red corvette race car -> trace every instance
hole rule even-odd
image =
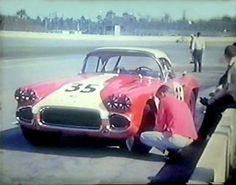
[[[51,83],[35,84],[17,89],[15,93],[15,98],[18,104],[17,105],[16,117],[22,130],[23,134],[27,140],[34,144],[55,141],[59,139],[62,134],[72,134],[112,140],[126,141],[130,139],[134,140],[133,145],[128,147],[133,151],[149,151],[149,148],[140,143],[138,137],[141,132],[153,129],[157,116],[157,106],[155,102],[155,94],[159,87],[164,83],[171,84],[174,89],[177,98],[186,102],[194,115],[196,102],[199,86],[197,81],[187,75],[183,75],[176,77],[170,60],[166,54],[160,50],[143,48],[109,47],[95,49],[86,55],[81,73],[75,78]]]

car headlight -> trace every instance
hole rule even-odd
[[[33,89],[27,88],[20,88],[16,90],[15,93],[15,98],[17,101],[22,103],[29,102],[33,103],[38,98],[36,93]]]
[[[131,107],[132,104],[130,99],[127,95],[123,94],[117,94],[119,95],[112,94],[114,95],[109,96],[106,101],[106,105],[109,110],[119,112],[126,112],[130,111]]]

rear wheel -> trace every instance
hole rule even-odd
[[[24,136],[26,140],[30,142],[31,144],[36,145],[55,145],[59,143],[61,135],[60,133],[51,132],[39,131],[27,128],[23,126],[21,126],[21,129]]]
[[[154,129],[155,123],[155,112],[151,105],[149,104],[147,104],[144,110],[144,112],[140,128],[139,129],[139,130],[135,136],[132,136],[127,139],[126,140],[126,145],[129,150],[135,153],[148,154],[152,147],[148,146],[144,144],[140,141],[140,134],[145,131],[151,131]]]

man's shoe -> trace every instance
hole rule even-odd
[[[168,150],[169,152],[167,156],[167,158],[166,163],[169,164],[180,162],[182,160],[182,156],[179,150]]]
[[[196,144],[200,144],[204,142],[204,141],[208,141],[209,140],[211,136],[209,134],[205,135],[203,135],[199,134],[198,138],[193,142]]]
[[[204,142],[206,138],[204,137],[198,136],[198,138],[192,143],[199,144],[200,144]]]
[[[153,181],[158,178],[155,176],[150,176],[147,178],[151,181]]]

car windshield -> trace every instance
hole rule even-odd
[[[161,74],[161,70],[155,59],[149,56],[146,56],[134,54],[133,55],[129,53],[130,54],[117,55],[113,54],[111,55],[103,53],[103,54],[99,53],[98,54],[88,55],[88,56],[85,61],[85,64],[83,70],[84,73],[111,73],[126,74],[137,75],[141,74],[143,76],[149,76],[153,77],[160,78]]]

